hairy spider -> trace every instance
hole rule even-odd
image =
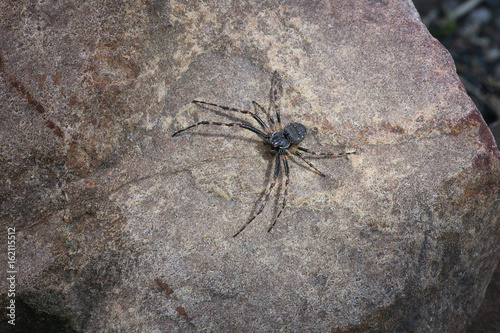
[[[356,152],[330,153],[332,152],[314,152],[306,148],[299,146],[299,144],[304,138],[307,131],[305,126],[299,123],[291,123],[282,128],[279,101],[282,89],[280,76],[276,70],[272,77],[270,93],[270,102],[267,109],[252,100],[256,112],[229,107],[207,102],[195,100],[191,102],[198,105],[206,105],[220,108],[224,110],[238,112],[252,116],[259,124],[262,130],[248,124],[240,122],[225,123],[210,121],[202,121],[175,132],[172,137],[194,127],[201,125],[236,126],[249,130],[258,135],[264,139],[264,143],[271,146],[271,154],[275,156],[275,167],[273,177],[265,191],[265,198],[259,209],[233,236],[234,238],[243,231],[264,209],[269,199],[269,197],[279,177],[282,161],[286,178],[284,189],[283,200],[281,208],[267,232],[272,230],[283,211],[286,205],[289,181],[290,181],[287,157],[289,153],[300,158],[303,161],[318,174],[324,177],[325,175],[321,172],[310,162],[303,157],[302,152],[314,155],[329,157],[342,157]],[[268,125],[257,115],[258,110],[262,111],[267,116]],[[272,114],[273,109],[276,116],[276,121]]]

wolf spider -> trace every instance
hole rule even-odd
[[[271,146],[270,153],[275,156],[275,164],[274,175],[265,192],[265,198],[260,208],[233,236],[234,238],[239,234],[262,212],[266,205],[279,176],[281,168],[281,161],[283,164],[286,180],[284,188],[283,201],[281,208],[270,227],[268,229],[268,233],[272,230],[283,211],[286,205],[289,181],[289,167],[287,157],[288,153],[298,157],[308,165],[315,172],[321,176],[326,176],[322,172],[317,169],[313,164],[304,158],[302,152],[309,154],[330,157],[342,157],[356,152],[345,152],[336,154],[328,152],[314,152],[298,145],[303,141],[307,131],[305,126],[295,122],[287,124],[284,128],[282,127],[279,103],[279,99],[282,91],[280,75],[275,71],[272,78],[270,93],[270,102],[268,108],[266,109],[256,102],[252,101],[256,112],[229,107],[209,102],[195,100],[191,102],[198,105],[206,105],[216,107],[228,111],[238,112],[244,114],[251,115],[255,121],[259,124],[262,130],[248,124],[240,122],[226,123],[211,121],[201,121],[175,132],[172,137],[192,128],[201,125],[236,126],[249,130],[264,139],[264,144]],[[257,114],[258,109],[266,115],[268,120],[268,125]],[[273,109],[276,116],[276,121],[272,114]]]

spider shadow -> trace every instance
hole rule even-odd
[[[352,153],[348,153],[342,156],[326,156],[314,155],[305,153],[301,153],[303,158],[311,163],[316,167],[319,167],[312,161],[321,161],[325,160],[332,161],[329,163],[334,163],[335,160],[348,160],[348,155],[357,155],[359,151]],[[298,157],[293,154],[290,154],[295,164],[304,169],[317,174],[314,170]],[[336,152],[331,149],[325,149],[322,145],[321,148],[317,150],[315,149],[310,149],[317,152],[326,152],[334,154],[339,154],[343,152]],[[325,177],[329,178],[329,174],[323,172],[322,167],[317,168],[325,175]],[[344,152],[348,146],[344,147],[340,146],[336,146],[334,147],[342,148]]]
[[[224,111],[217,107],[203,104],[195,104],[195,107],[201,109],[205,110],[210,111],[215,114],[221,116],[230,120],[234,122],[242,122],[249,125],[254,126],[249,121],[244,118],[237,117],[236,115],[239,114],[243,117],[243,114],[231,112],[232,111]],[[243,110],[247,110],[245,109],[240,109]],[[203,120],[207,120],[209,119],[205,119]]]
[[[270,152],[269,146],[264,144],[263,141],[246,137],[229,134],[207,133],[196,133],[192,133],[203,137],[214,138],[214,137],[240,140],[248,143],[252,143],[257,151],[257,154],[252,157],[257,158],[262,157],[267,160],[267,166],[263,180],[258,185],[263,187],[259,195],[255,201],[252,209],[248,217],[245,221],[236,221],[239,223],[244,223],[253,217],[257,213],[264,201],[267,188],[272,180],[275,168],[275,157]],[[265,210],[271,205],[273,206],[272,213],[272,218],[266,228],[270,227],[270,226],[277,214],[280,207],[280,203],[283,196],[283,184],[284,172],[283,165],[281,165],[279,176],[268,201],[264,210],[259,215],[259,216],[263,215]],[[246,173],[242,172],[240,176],[244,177]]]
[[[275,159],[269,152],[264,149],[260,149],[260,155],[264,156],[265,155],[269,156],[268,160],[268,164],[262,185],[262,189],[259,195],[254,204],[253,208],[245,222],[254,217],[264,202],[265,198],[266,191],[273,178],[275,167]],[[280,173],[277,180],[277,183],[270,194],[270,198],[266,204],[266,209],[271,203],[273,207],[272,210],[272,218],[266,226],[268,229],[276,216],[280,207],[280,203],[282,198],[283,180],[284,174],[283,170],[283,166],[281,166]],[[264,214],[265,209],[258,215],[261,216]],[[273,197],[275,199],[270,199]]]
[[[271,204],[273,205],[271,222],[276,218],[278,211],[281,207],[282,201],[284,197],[283,188],[284,187],[283,180],[285,176],[283,166],[281,166],[280,173],[277,182],[270,196],[274,197],[274,199],[269,199],[267,203],[266,208]],[[265,195],[267,188],[272,180],[274,173],[275,159],[271,157],[269,159],[263,186],[264,188],[261,192],[255,203],[250,216],[249,219],[255,215],[265,199]],[[324,178],[331,180],[334,180],[328,173],[324,173],[325,177],[320,176],[316,171],[292,154],[288,154],[290,167],[290,173],[292,178],[293,170],[292,172],[293,165],[296,165],[301,168],[316,175],[319,179]],[[332,159],[332,157],[324,156],[312,156],[308,159],[318,160],[327,159]],[[261,155],[265,155],[272,156],[270,152],[261,147],[260,151]],[[291,178],[288,191],[290,191],[290,186],[294,183],[293,179]]]
[[[262,144],[262,141],[257,139],[253,139],[242,135],[223,133],[214,133],[194,132],[190,132],[189,135],[194,135],[207,138],[223,138],[251,143],[255,144],[256,145]],[[187,135],[187,133],[185,134],[181,134],[183,135]]]
[[[256,126],[244,118],[240,118],[235,115],[233,115],[228,111],[224,111],[219,108],[213,106],[209,106],[205,105],[195,104],[195,107],[209,111],[232,122],[239,122],[247,125]],[[195,134],[204,137],[225,137],[245,141],[251,143],[251,142],[256,143],[262,143],[262,140],[255,139],[251,139],[247,137],[239,135],[223,133],[211,133],[195,132],[191,132],[191,134]],[[205,119],[201,117],[196,121],[206,121],[209,119]],[[238,130],[244,131],[243,129],[237,128],[233,130]],[[216,127],[222,127],[220,126],[209,126],[213,128]]]

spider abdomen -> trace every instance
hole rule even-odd
[[[305,136],[307,131],[305,126],[299,123],[290,123],[283,130],[284,134],[288,140],[291,144],[297,144],[301,142],[304,138]]]

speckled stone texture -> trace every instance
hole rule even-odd
[[[461,332],[474,317],[500,254],[500,162],[498,150],[487,127],[459,81],[450,55],[427,31],[410,1],[166,1],[5,1],[0,4],[0,206],[0,224],[17,228],[17,301],[67,322],[74,330],[88,332],[272,332]],[[282,120],[303,123],[309,130],[303,146],[319,151],[356,150],[358,154],[339,159],[311,158],[312,162],[328,176],[321,178],[300,161],[292,162],[287,208],[271,233],[266,232],[282,202],[274,194],[264,212],[237,238],[231,236],[256,212],[262,192],[272,175],[272,156],[256,135],[243,129],[205,126],[172,138],[172,132],[200,120],[232,122],[244,115],[203,108],[190,103],[194,98],[249,110],[252,99],[267,107],[271,75],[277,69],[283,78]],[[7,287],[3,267],[0,280],[2,293]],[[7,252],[1,252],[2,266]]]

